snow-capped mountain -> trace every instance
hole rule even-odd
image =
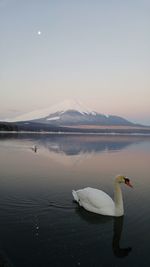
[[[59,119],[52,115],[57,113],[60,114],[60,115],[70,110],[73,110],[78,112],[83,115],[86,114],[91,114],[95,115],[97,113],[90,110],[83,106],[79,101],[71,100],[65,100],[65,101],[57,105],[43,109],[39,109],[13,118],[11,119],[5,119],[5,121],[13,122],[20,121],[30,121],[37,120],[45,118],[48,120],[49,118],[52,120]]]
[[[82,126],[89,125],[118,125],[133,126],[134,124],[123,118],[118,116],[110,115],[106,115],[98,113],[87,108],[82,104],[81,103],[74,100],[66,100],[64,102],[49,108],[37,110],[29,113],[24,114],[9,120],[9,119],[4,121],[11,122],[18,122],[31,123],[31,122],[51,125],[62,126],[79,126],[84,125]]]

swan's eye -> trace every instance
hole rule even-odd
[[[124,178],[126,184],[128,184],[130,181],[128,178]]]
[[[130,183],[130,179],[126,178],[124,178],[126,186],[127,184],[128,186],[133,188],[132,184]]]

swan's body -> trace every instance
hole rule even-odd
[[[114,191],[114,202],[112,199],[109,195],[104,192],[100,190],[88,187],[80,190],[74,191],[73,189],[72,193],[75,201],[77,201],[79,204],[81,206],[87,210],[98,214],[112,216],[122,216],[124,213],[123,203],[122,194],[120,186],[120,183],[125,183],[130,186],[132,187],[130,183],[129,179],[123,176],[117,176],[115,180]]]

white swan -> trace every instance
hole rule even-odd
[[[131,187],[132,187],[129,178],[121,175],[117,175],[115,179],[114,188],[114,202],[112,199],[109,195],[104,192],[100,190],[88,187],[83,189],[77,190],[78,191],[73,190],[72,192],[74,199],[74,200],[78,202],[80,206],[91,212],[92,212],[103,215],[114,216],[118,217],[123,215],[124,213],[122,194],[122,192],[120,186],[121,183],[123,183]]]

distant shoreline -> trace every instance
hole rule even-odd
[[[49,135],[99,135],[104,136],[102,135],[111,136],[150,136],[150,132],[146,133],[134,132],[68,132],[70,131],[66,132],[60,131],[61,132],[47,131],[0,131],[0,135],[3,134],[32,134]]]
[[[150,135],[150,126],[128,125],[84,125],[74,125],[66,126],[68,125],[60,126],[53,125],[38,123],[33,123],[29,124],[23,123],[4,123],[0,122],[0,133],[3,134],[7,133],[18,134],[29,134],[27,133],[36,134],[50,134],[52,135],[57,134],[61,135],[62,134],[67,135],[71,134],[76,135],[107,135],[141,135],[145,136]]]

